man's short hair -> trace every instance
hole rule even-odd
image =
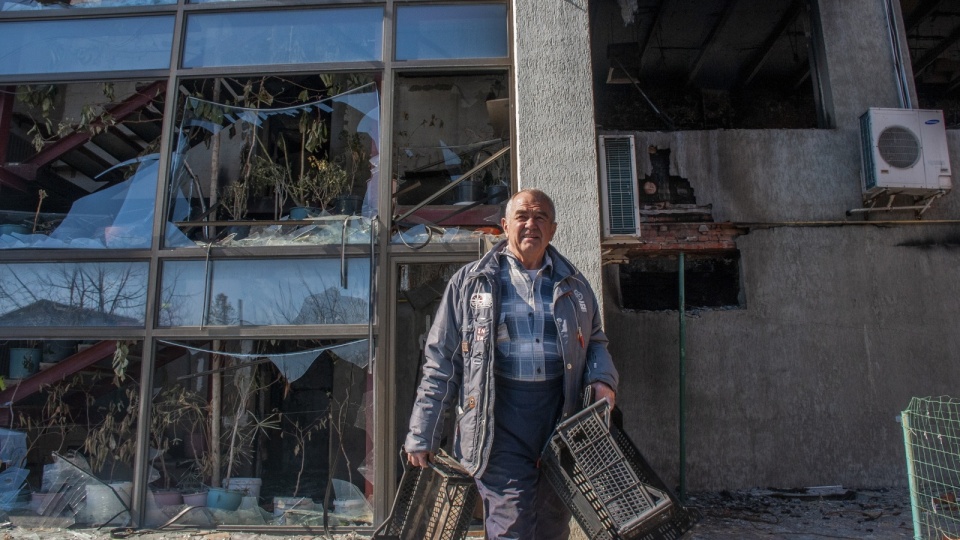
[[[553,222],[556,222],[556,210],[555,205],[551,197],[541,190],[536,188],[527,188],[519,191],[512,196],[507,202],[505,210],[505,217],[509,218],[512,214],[514,209],[514,202],[521,194],[528,194],[545,203],[549,209]]]

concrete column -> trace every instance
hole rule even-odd
[[[902,107],[894,53],[895,48],[888,22],[888,0],[813,0],[811,14],[814,26],[819,24],[822,32],[812,32],[812,39],[822,39],[822,51],[826,66],[820,66],[820,77],[826,94],[827,114],[838,129],[858,129],[858,117],[870,107]],[[893,8],[897,14],[894,22],[901,45],[906,43],[899,2],[893,0]],[[909,59],[906,55],[903,59],[908,86],[905,90],[911,95],[915,95]]]
[[[537,187],[548,193],[556,202],[559,226],[553,244],[584,273],[599,297],[601,289],[600,256],[600,219],[589,35],[588,0],[560,0],[556,1],[514,1],[513,6],[513,39],[515,63],[514,89],[516,122],[513,139],[516,149],[519,188]]]

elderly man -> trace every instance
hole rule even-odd
[[[507,237],[480,260],[463,267],[449,282],[426,344],[426,360],[404,447],[411,465],[425,467],[439,447],[444,413],[450,407],[456,405],[455,457],[475,479],[483,502],[487,539],[555,540],[569,537],[569,511],[538,470],[539,457],[557,422],[579,411],[585,386],[591,385],[596,399],[607,399],[613,406],[618,375],[607,349],[595,295],[581,273],[550,244],[557,227],[554,204],[544,192],[528,188],[511,197],[501,223]]]

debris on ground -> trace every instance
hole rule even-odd
[[[770,488],[749,490],[691,493],[686,504],[702,513],[701,520],[682,540],[769,540],[773,538],[789,538],[793,540],[852,539],[910,539],[914,538],[909,492],[906,488],[849,489],[838,486],[813,488],[785,489]],[[369,535],[351,532],[336,532],[328,536],[295,529],[285,534],[281,532],[260,533],[193,529],[164,530],[31,528],[17,527],[8,522],[0,525],[0,540],[113,540],[117,538],[137,540],[274,540],[282,536],[298,540],[368,540]],[[570,540],[582,538],[573,533]],[[481,538],[471,531],[471,538]]]
[[[877,539],[914,538],[909,492],[906,488],[889,488],[852,490],[836,486],[793,489],[758,489],[746,491],[727,491],[691,494],[686,504],[700,510],[704,517],[686,538],[694,539],[723,540],[786,537],[796,540],[828,538]]]

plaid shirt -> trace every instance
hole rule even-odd
[[[547,254],[542,268],[538,270],[534,280],[512,252],[504,251],[500,268],[501,301],[495,362],[495,374],[509,379],[525,381],[539,381],[550,380],[563,376],[563,365],[558,346],[557,331],[552,305],[554,284],[552,260]]]

